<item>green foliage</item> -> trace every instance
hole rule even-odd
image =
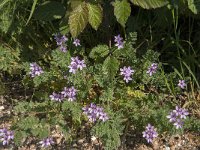
[[[146,9],[157,8],[162,7],[168,4],[168,0],[147,0],[149,1],[143,0],[131,0],[132,3]]]
[[[64,53],[62,52],[58,49],[55,50],[51,52],[53,53],[51,54],[52,56],[52,60],[54,61],[51,61],[51,64],[58,67],[65,68],[67,67],[71,59],[71,57],[70,53]]]
[[[24,140],[25,142],[25,140],[29,135],[24,131],[15,131],[15,136],[14,141],[17,146],[23,145],[22,144]]]
[[[108,122],[104,123],[97,123],[93,128],[91,132],[91,135],[93,135],[101,139],[99,140],[103,142],[103,146],[105,150],[117,149],[120,145],[121,144],[120,137],[122,133],[124,127],[123,127],[122,123],[122,119],[119,112],[116,112],[116,114],[110,114],[111,118]]]
[[[127,2],[127,0],[121,0],[123,1],[116,0],[114,4],[113,3],[114,7],[114,13],[116,17],[118,22],[124,27],[125,27],[125,23],[127,22],[129,15],[130,17],[131,11],[130,3]]]
[[[94,59],[98,59],[106,56],[109,54],[109,47],[106,45],[98,45],[98,46],[93,48],[91,51],[89,56]]]
[[[39,20],[46,21],[51,21],[56,19],[60,19],[64,16],[65,12],[65,8],[60,2],[52,1],[45,1],[45,2],[41,4],[41,5],[37,7],[34,13],[34,18]]]
[[[31,12],[28,19],[26,24],[28,24],[28,23],[33,15],[36,5],[38,1],[39,0],[34,0],[31,10]]]
[[[88,11],[89,18],[89,22],[92,27],[96,30],[97,30],[102,21],[103,17],[103,11],[101,6],[99,5],[95,5],[88,3],[87,5],[88,9],[89,13]]]
[[[33,116],[28,116],[30,117],[25,118],[18,123],[17,126],[22,129],[27,130],[33,128],[34,128],[38,125],[39,121],[38,118],[37,118]]]
[[[188,6],[191,11],[195,14],[198,14],[200,10],[200,1],[198,0],[188,0]]]
[[[18,48],[17,50],[14,50],[14,49],[4,46],[0,46],[0,62],[1,60],[0,66],[0,70],[3,71],[8,71],[10,73],[16,71],[18,70],[16,69],[20,69],[19,60],[20,60],[19,56],[20,56]]]
[[[78,36],[79,33],[83,31],[86,26],[88,22],[88,11],[87,4],[84,2],[81,4],[73,10],[73,13],[72,11],[69,17],[69,23],[70,31],[72,35],[72,37],[74,37]]]
[[[119,68],[120,63],[119,62],[116,58],[112,56],[108,56],[103,63],[102,70],[105,76],[107,76],[111,82],[113,79],[114,79],[117,72]]]
[[[62,109],[65,113],[65,111],[69,111],[73,120],[78,122],[81,123],[81,115],[82,111],[80,105],[76,103],[73,103],[65,101],[62,105]]]

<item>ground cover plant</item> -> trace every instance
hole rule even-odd
[[[190,146],[185,143],[185,149],[199,149],[200,119],[200,88],[199,84],[200,78],[200,63],[198,59],[200,56],[198,34],[199,36],[199,0],[151,0],[147,1],[143,0],[53,0],[16,1],[4,0],[0,4],[0,60],[0,88],[1,100],[0,147],[4,148],[19,149],[23,148],[28,149],[81,149],[103,149],[107,150],[128,149],[139,149],[137,144],[143,144],[154,149],[162,149],[157,144],[163,140],[162,148],[174,147],[178,149],[184,147],[167,143],[167,137],[176,135],[183,137],[189,134],[196,136],[195,143]],[[78,147],[74,146],[80,138],[90,143],[87,148],[82,145]],[[128,144],[131,136],[136,136],[133,140],[135,144]]]

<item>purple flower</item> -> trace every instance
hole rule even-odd
[[[143,133],[143,137],[146,138],[146,139],[148,143],[152,143],[153,139],[157,137],[158,135],[158,134],[155,129],[154,127],[149,124],[146,126],[146,130],[143,132],[141,133]]]
[[[188,111],[186,109],[182,109],[182,110],[179,115],[180,115],[181,120],[182,119],[186,119],[186,116],[189,115]]]
[[[61,93],[63,96],[68,98],[68,101],[74,101],[76,98],[76,93],[77,91],[73,86],[69,88],[64,87],[64,89]]]
[[[77,57],[72,57],[71,60],[70,66],[68,66],[70,70],[69,71],[70,73],[71,71],[74,75],[78,69],[82,70],[85,66],[86,67],[84,60],[79,60],[79,58]]]
[[[176,126],[176,129],[182,128],[183,124],[183,121],[181,119],[177,119],[176,122],[175,121],[173,125]]]
[[[177,108],[169,113],[171,114],[166,117],[168,118],[170,122],[172,122],[175,127],[176,125],[176,129],[182,128],[184,121],[183,123],[183,119],[186,119],[186,116],[189,115],[189,114],[186,109],[181,108],[177,106],[175,107]]]
[[[177,105],[175,110],[172,111],[178,115],[176,116],[180,116],[180,118],[186,119],[186,116],[189,115],[189,114],[186,109],[182,108],[179,108]]]
[[[73,43],[76,47],[80,46],[80,40],[79,39],[75,39]]]
[[[1,129],[0,130],[0,142],[1,140],[3,145],[7,145],[11,142],[10,141],[14,139],[14,132],[12,131],[10,131],[5,128]]]
[[[182,89],[184,89],[186,86],[185,80],[179,80],[178,86]]]
[[[54,142],[52,138],[46,138],[44,139],[38,143],[41,144],[41,147],[47,147],[51,145],[52,144],[54,144]]]
[[[60,93],[57,93],[53,92],[52,95],[49,96],[51,100],[60,102],[64,99],[64,95]]]
[[[116,42],[120,42],[124,39],[120,36],[120,34],[116,36],[113,37],[115,38],[114,41]]]
[[[109,119],[107,115],[104,111],[102,107],[99,107],[92,103],[91,102],[90,106],[83,107],[82,109],[84,114],[87,115],[88,118],[90,122],[94,122],[98,120],[98,119],[104,122]]]
[[[30,72],[29,73],[31,76],[32,77],[38,76],[43,73],[43,72],[42,68],[38,65],[36,64],[38,63],[33,62],[35,63],[30,63]]]
[[[177,114],[175,112],[171,112],[169,113],[171,114],[166,117],[168,118],[170,122],[175,122],[177,118]]]
[[[158,65],[157,63],[153,63],[148,69],[148,71],[146,73],[150,75],[151,77],[152,75],[152,74],[156,73],[156,72]]]
[[[58,34],[56,34],[54,38],[55,39],[58,46],[60,46],[64,44],[68,39],[65,35],[61,35],[60,33]]]
[[[119,50],[120,49],[124,47],[124,45],[123,38],[119,35],[113,37],[116,39],[114,39],[115,43],[115,46],[117,46]]]
[[[107,114],[102,112],[99,117],[99,119],[103,121],[104,122],[108,120],[109,119],[107,115]]]
[[[63,52],[66,52],[67,51],[67,47],[65,45],[61,45],[59,49]]]
[[[124,76],[124,79],[126,82],[127,83],[132,80],[131,76],[131,74],[132,76],[135,71],[130,68],[130,65],[129,67],[123,66],[125,67],[121,68],[120,69],[121,72],[120,75]]]

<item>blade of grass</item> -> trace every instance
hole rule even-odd
[[[38,0],[34,0],[31,10],[31,12],[27,21],[26,24],[27,25],[32,17],[33,14]]]
[[[178,76],[182,79],[183,79],[183,77],[179,71],[175,68],[173,68],[175,73],[177,73]]]
[[[188,65],[183,61],[182,62],[184,65],[188,70],[191,75],[196,83],[196,84],[199,90],[200,87],[198,82],[195,76]]]

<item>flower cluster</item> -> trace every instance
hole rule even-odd
[[[41,67],[36,63],[34,62],[35,63],[30,63],[30,72],[29,73],[31,76],[32,77],[38,76],[43,73],[43,71]]]
[[[130,68],[130,66],[128,67],[124,66],[123,68],[120,68],[121,73],[120,74],[120,75],[124,76],[124,80],[126,81],[127,84],[130,80],[132,80],[131,76],[131,74],[132,76],[135,71]]]
[[[78,39],[74,39],[74,40],[73,44],[77,47],[82,45],[80,45],[80,40]]]
[[[99,107],[92,103],[91,102],[90,106],[83,107],[82,110],[84,111],[83,113],[88,117],[90,122],[94,122],[98,120],[98,119],[104,122],[109,119],[107,115],[104,111],[102,107]]]
[[[85,66],[86,67],[84,60],[79,60],[79,58],[77,57],[72,57],[71,60],[70,66],[67,67],[71,70],[68,71],[73,73],[74,75],[78,69],[82,70]]]
[[[12,131],[10,131],[5,128],[1,129],[0,130],[0,141],[2,141],[3,145],[8,145],[10,141],[14,139],[14,132]]]
[[[76,98],[76,93],[77,91],[73,86],[69,88],[64,87],[64,90],[60,93],[65,97],[67,97],[68,101],[74,101]]]
[[[73,86],[69,88],[65,87],[64,86],[64,90],[62,92],[58,93],[53,92],[52,95],[49,96],[51,100],[60,102],[64,100],[63,99],[67,98],[69,102],[70,101],[74,101],[76,98],[76,93],[77,91]]]
[[[153,126],[150,124],[149,123],[146,127],[146,129],[143,133],[143,137],[147,140],[148,143],[152,143],[153,139],[157,137],[158,135],[158,134],[155,129],[154,126]]]
[[[157,67],[158,69],[158,64],[157,63],[153,63],[153,65],[152,63],[150,67],[149,67],[147,72],[146,73],[150,75],[151,77],[152,75],[152,74],[156,73]]]
[[[169,121],[173,123],[173,124],[176,128],[177,129],[182,128],[184,121],[183,123],[183,119],[186,119],[186,116],[189,115],[189,114],[186,109],[180,108],[177,106],[176,105],[176,109],[171,112],[170,113],[167,117],[169,120]]]
[[[52,144],[54,144],[54,142],[52,138],[50,137],[51,138],[46,138],[39,142],[40,145],[41,143],[41,147],[47,147],[51,145]]]
[[[114,36],[115,40],[114,38],[115,46],[119,47],[117,48],[120,49],[124,47],[124,43],[123,39],[119,34],[118,36]]]
[[[179,80],[178,86],[182,89],[184,89],[186,86],[185,80]]]
[[[66,48],[65,42],[69,40],[68,39],[65,35],[57,34],[56,34],[54,38],[56,40],[57,46],[60,46],[60,50],[63,52],[66,52],[67,50],[67,46]]]

